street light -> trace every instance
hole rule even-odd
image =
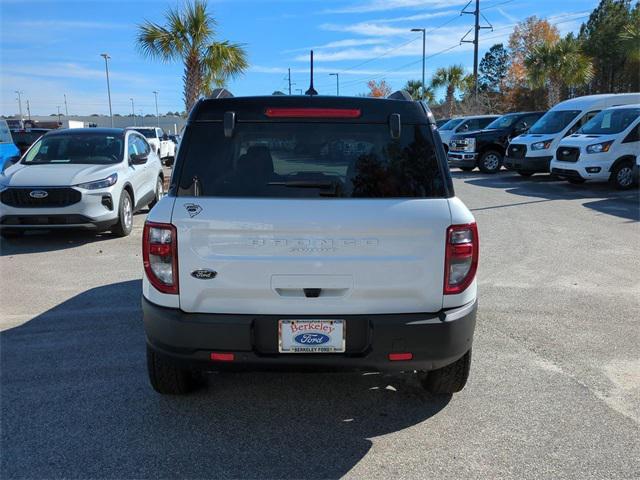
[[[336,88],[337,96],[339,96],[339,73],[329,73],[330,76],[336,76]]]
[[[108,93],[109,109],[110,115],[111,125],[112,129],[114,125],[113,118],[111,100],[110,87],[109,74],[108,65],[108,61],[111,57],[106,53],[99,54],[104,58],[105,62],[105,66],[107,83]]]
[[[23,120],[23,116],[21,98],[21,94],[25,93],[22,91],[15,91],[18,97],[17,100],[18,100],[19,110],[20,119],[21,121]]]
[[[65,114],[65,116],[69,117],[68,110],[68,106],[66,94],[62,94],[64,95]]]
[[[133,126],[136,126],[136,119],[134,106],[134,102],[133,98],[130,98],[132,108]]]
[[[426,42],[426,30],[423,28],[414,28],[410,30],[413,32],[421,32],[423,41],[422,56],[422,96],[424,97],[426,89],[425,84],[425,64]]]
[[[60,115],[61,117],[60,110],[60,106],[57,106],[57,112],[58,120],[58,124],[61,124],[61,122]]]
[[[158,92],[156,91],[151,92],[154,94],[155,98],[155,105],[157,121],[157,125],[159,128],[159,122],[158,103]]]

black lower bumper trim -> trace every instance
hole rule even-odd
[[[553,168],[551,172],[553,174],[558,176],[558,177],[570,179],[569,178],[573,179],[584,180],[585,180],[580,174],[578,171],[567,169],[557,168]]]
[[[178,309],[160,307],[143,298],[142,303],[144,323],[148,345],[157,352],[193,367],[210,370],[231,369],[290,368],[308,367],[319,368],[369,369],[384,371],[415,370],[432,370],[449,364],[461,357],[471,348],[475,326],[477,301],[463,306],[434,313],[352,315],[330,315],[326,317],[344,319],[346,323],[346,352],[336,354],[278,354],[278,320],[290,318],[301,319],[307,318],[318,319],[323,315],[251,315],[186,313]],[[214,351],[234,353],[234,362],[212,362],[209,355]],[[411,352],[414,358],[409,361],[389,361],[387,355],[394,352]]]
[[[550,163],[553,157],[551,156],[534,157],[530,156],[526,156],[522,158],[505,157],[503,164],[507,169],[520,172],[539,173],[549,173]]]
[[[52,215],[7,215],[0,218],[0,229],[37,229],[58,228],[63,227],[94,230],[104,230],[108,229],[117,223],[118,219],[117,217],[111,220],[97,222],[86,216],[74,214],[68,215],[58,214]]]

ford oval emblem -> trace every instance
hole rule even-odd
[[[48,196],[48,192],[43,190],[34,190],[29,193],[30,197],[34,198],[35,199],[42,199],[47,197]]]
[[[294,337],[295,342],[304,345],[321,345],[330,342],[330,337],[326,335],[319,333],[302,333]]]
[[[197,279],[206,280],[215,278],[217,276],[217,272],[212,270],[206,269],[199,269],[199,270],[192,271],[191,276]]]

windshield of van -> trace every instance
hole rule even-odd
[[[487,129],[502,129],[510,127],[517,119],[520,116],[517,114],[508,114],[500,117],[495,120],[485,127]]]
[[[12,137],[10,131],[6,122],[2,121],[1,123],[0,121],[0,144],[9,144],[13,143]]]
[[[458,118],[456,119],[452,119],[447,122],[443,125],[438,128],[440,130],[452,130],[458,126],[464,119],[462,118]]]
[[[427,125],[402,125],[400,140],[391,139],[388,124],[304,123],[274,123],[237,123],[232,139],[224,137],[222,124],[193,124],[186,133],[181,145],[178,195],[187,196],[294,198],[344,198],[441,197],[446,195],[445,177],[436,157],[436,153]]]
[[[637,119],[640,114],[640,108],[620,108],[622,109],[605,110],[600,112],[585,124],[577,133],[586,134],[616,134],[625,130],[633,121]]]
[[[70,134],[46,136],[37,141],[22,160],[22,164],[107,164],[118,163],[123,157],[123,137],[98,133],[84,134]]]
[[[560,132],[568,126],[581,112],[580,110],[558,110],[554,111],[549,111],[542,116],[539,120],[535,122],[528,132],[530,134],[551,134]]]

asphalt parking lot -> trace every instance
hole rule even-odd
[[[145,213],[136,215],[134,234],[124,239],[80,233],[30,234],[20,240],[0,243],[1,303],[1,478],[339,478],[596,478],[632,479],[640,477],[640,191],[614,192],[606,185],[573,186],[539,174],[528,180],[506,172],[495,175],[454,172],[457,194],[475,214],[480,229],[479,312],[470,382],[464,391],[452,397],[429,397],[411,375],[268,373],[219,374],[210,376],[207,388],[184,398],[160,397],[147,383],[140,305],[141,285],[140,242]]]

